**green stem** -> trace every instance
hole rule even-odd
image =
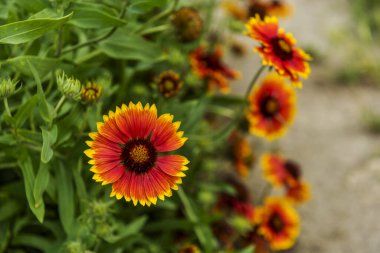
[[[61,52],[61,55],[77,50],[77,49],[97,43],[110,37],[118,28],[118,26],[115,26],[107,33],[103,35],[93,39],[76,45]],[[123,7],[119,17],[121,20],[123,18],[125,14],[127,9],[128,1],[126,0]]]
[[[136,33],[143,34],[144,30],[151,24],[156,22],[161,19],[166,17],[172,14],[172,13],[176,8],[179,2],[179,0],[175,0],[172,7],[168,9],[167,10],[160,13],[153,17],[143,24],[140,28],[136,30]]]
[[[198,218],[188,198],[182,188],[180,187],[178,190],[178,194],[183,205],[185,209],[186,215],[188,216],[189,220],[195,224],[194,229],[196,235],[201,244],[206,248],[207,248],[207,242],[206,237],[203,230],[200,227]]]
[[[12,115],[9,107],[7,98],[4,98],[4,103],[5,109],[7,113],[11,118],[12,116]]]
[[[66,98],[65,95],[62,95],[62,96],[57,104],[54,109],[56,116],[58,113],[58,112],[63,104]]]
[[[264,70],[267,67],[264,65],[262,65],[258,71],[257,71],[252,80],[250,83],[250,84],[246,92],[245,98],[248,99],[248,98],[250,94],[252,89],[257,82],[257,81],[261,74]]]

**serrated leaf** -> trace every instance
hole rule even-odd
[[[74,209],[74,196],[73,181],[71,172],[69,168],[64,166],[60,163],[57,169],[56,180],[60,183],[57,184],[58,196],[58,210],[61,223],[66,233],[66,234],[70,234],[73,227],[74,221],[75,210]]]
[[[72,19],[69,23],[79,27],[88,29],[95,28],[100,29],[98,28],[103,28],[121,26],[125,25],[126,21],[123,20],[109,14],[101,9],[95,9],[92,7],[77,7],[72,10],[74,10],[74,14]]]
[[[71,17],[72,13],[68,15],[61,18],[38,19],[34,19],[21,21],[8,24],[0,26],[0,44],[18,44],[27,42],[36,39],[40,37],[49,31],[57,27],[62,24],[66,23]]]

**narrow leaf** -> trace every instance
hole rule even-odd
[[[73,181],[71,171],[69,167],[64,167],[62,163],[60,163],[56,171],[57,171],[56,179],[59,184],[57,184],[58,196],[58,210],[61,223],[66,233],[66,234],[70,234],[74,223],[74,200]]]
[[[45,211],[45,207],[43,203],[37,207],[35,201],[33,194],[33,190],[35,181],[35,177],[32,164],[32,161],[30,157],[26,152],[22,152],[21,154],[21,158],[18,162],[22,172],[24,181],[26,195],[30,209],[41,223],[43,222]]]
[[[40,37],[49,31],[68,21],[71,17],[72,13],[68,15],[61,18],[39,19],[33,19],[22,21],[12,23],[0,26],[0,44],[18,44],[27,42],[36,39]]]
[[[45,191],[48,185],[50,177],[48,165],[44,163],[41,162],[40,165],[35,181],[33,193],[36,207],[37,207],[43,203],[43,194]]]
[[[114,16],[110,15],[101,9],[95,9],[92,7],[75,7],[74,10],[74,15],[70,23],[81,28],[91,29],[92,28],[103,28],[119,26],[125,25],[126,23],[125,21]]]

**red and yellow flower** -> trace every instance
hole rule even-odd
[[[86,86],[82,86],[81,93],[81,98],[83,102],[89,103],[93,103],[99,100],[100,97],[102,93],[102,88],[101,86],[97,84],[92,82],[88,82]]]
[[[259,228],[259,233],[263,235],[269,243],[272,250],[283,250],[288,249],[293,246],[300,232],[300,219],[298,214],[296,211],[286,199],[277,197],[268,197],[265,202],[263,209],[262,222]]]
[[[211,52],[207,51],[205,47],[200,47],[194,50],[190,55],[190,59],[191,65],[193,70],[199,77],[208,81],[209,90],[219,89],[221,92],[226,93],[229,91],[229,87],[228,80],[237,79],[239,76],[239,72],[233,70],[226,65],[222,60],[223,53],[222,48],[218,46],[215,50]]]
[[[238,134],[232,139],[233,143],[233,157],[235,165],[236,172],[241,176],[243,177],[247,177],[248,175],[254,160],[254,157],[253,152],[249,143],[247,139]]]
[[[268,0],[266,4],[266,8],[267,16],[283,17],[287,17],[291,15],[293,10],[292,6],[287,3],[283,0]]]
[[[288,77],[296,87],[302,88],[302,84],[299,77],[308,78],[310,71],[309,62],[312,58],[302,50],[296,47],[296,41],[291,33],[286,33],[283,29],[279,28],[277,17],[266,17],[262,20],[258,15],[254,18],[251,18],[246,25],[248,36],[260,42],[260,46],[256,47],[255,49],[262,57],[264,65],[273,66],[277,72],[282,76]]]
[[[280,155],[267,153],[261,157],[261,165],[263,170],[264,178],[275,186],[292,186],[296,184],[300,181],[301,177],[301,170],[298,164],[290,160],[287,160]]]
[[[104,122],[97,122],[97,132],[90,133],[91,141],[86,142],[89,147],[84,153],[91,159],[88,163],[92,165],[90,170],[95,173],[93,179],[103,185],[112,184],[111,197],[115,196],[119,199],[123,198],[127,201],[131,201],[135,204],[147,205],[156,204],[158,198],[162,200],[172,195],[172,190],[177,190],[182,181],[181,177],[185,176],[184,171],[188,170],[186,166],[189,162],[184,156],[173,154],[161,154],[176,150],[183,146],[187,138],[183,137],[183,132],[178,130],[181,122],[173,122],[173,116],[169,114],[164,114],[158,117],[156,106],[147,104],[143,107],[140,102],[136,104],[131,103],[117,107],[115,112],[111,111],[103,117]]]
[[[260,85],[256,86],[249,98],[249,110],[246,116],[250,126],[250,132],[255,135],[271,140],[281,137],[292,123],[295,115],[296,107],[296,95],[294,90],[283,81],[285,79],[275,74],[268,74]]]
[[[298,204],[303,203],[309,200],[311,196],[309,184],[305,182],[302,180],[298,181],[292,185],[288,185],[286,191],[286,198],[291,202],[295,204]]]
[[[179,74],[173,71],[169,70],[170,71],[165,71],[155,78],[155,84],[157,85],[158,89],[158,90],[164,97],[169,98],[176,96],[180,90],[183,84],[183,83],[180,78]]]

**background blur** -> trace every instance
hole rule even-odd
[[[280,20],[280,24],[297,38],[298,44],[313,54],[312,72],[309,80],[304,81],[304,88],[298,93],[298,113],[294,126],[290,128],[288,135],[279,144],[288,157],[297,159],[303,167],[305,175],[312,185],[312,200],[300,208],[302,220],[302,232],[299,242],[291,252],[304,253],[351,253],[355,252],[378,253],[380,249],[380,224],[378,214],[380,207],[380,77],[379,43],[380,11],[380,0],[321,0],[317,1],[303,0],[288,1],[294,6],[294,15],[284,20]],[[243,78],[232,85],[236,93],[243,92],[254,72],[258,67],[259,57],[250,51],[253,43],[242,35],[241,39],[247,46],[247,55],[244,61],[230,56],[231,65],[243,72]],[[256,170],[249,179],[256,188],[260,181],[260,171]]]

